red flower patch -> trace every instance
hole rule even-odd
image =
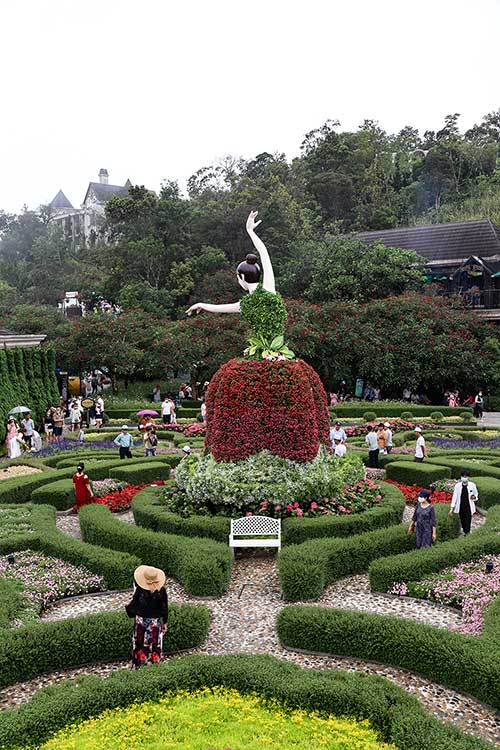
[[[129,485],[122,490],[110,493],[94,499],[94,503],[104,504],[108,506],[113,513],[122,512],[130,509],[133,497],[150,484],[140,484],[138,485]],[[165,485],[161,479],[153,483],[159,485]]]
[[[237,359],[231,359],[220,368],[212,379],[206,395],[207,413],[206,445],[212,452],[217,461],[234,461],[244,459],[265,449],[276,455],[298,462],[311,461],[317,454],[320,444],[330,445],[329,431],[330,423],[326,395],[319,377],[313,369],[302,360],[273,362]]]

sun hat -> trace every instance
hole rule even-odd
[[[419,426],[415,427],[414,432],[421,433],[422,431],[421,427],[417,427]]]
[[[134,570],[134,581],[142,588],[151,591],[159,590],[164,586],[166,579],[165,573],[161,570],[152,566],[140,565]]]
[[[186,454],[190,454],[191,450],[190,446],[186,444],[186,445],[183,446],[182,451],[186,453]]]
[[[334,424],[336,425],[340,425],[342,423],[338,420],[336,420]]]
[[[390,423],[388,422],[384,422],[384,426],[386,427],[390,427]]]
[[[122,425],[121,428],[121,430],[127,430],[129,429],[128,425]]]

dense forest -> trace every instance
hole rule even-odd
[[[249,160],[228,157],[198,170],[187,182],[187,195],[182,195],[176,182],[165,181],[158,195],[143,186],[132,187],[127,198],[112,198],[107,207],[103,238],[86,247],[71,248],[51,223],[47,206],[15,216],[0,211],[0,325],[19,331],[48,333],[67,360],[68,350],[73,352],[73,361],[89,364],[83,353],[88,343],[79,340],[76,332],[98,324],[98,312],[74,326],[57,312],[57,303],[66,289],[77,289],[90,306],[101,296],[122,308],[124,317],[112,325],[135,331],[134,320],[142,320],[148,342],[168,340],[178,321],[186,335],[190,324],[183,319],[186,306],[193,301],[234,301],[239,295],[233,268],[252,247],[244,226],[249,210],[258,209],[262,224],[259,231],[271,254],[280,290],[287,299],[306,305],[347,305],[351,311],[377,300],[422,291],[423,260],[411,252],[378,244],[368,247],[355,238],[355,232],[406,225],[489,218],[500,223],[500,109],[465,132],[460,131],[458,113],[446,116],[442,129],[421,134],[409,125],[396,134],[387,133],[375,121],[367,120],[354,132],[343,131],[338,121],[330,120],[304,137],[298,157],[289,162],[282,153],[262,153]],[[174,363],[167,350],[155,365],[144,363],[145,348],[136,341],[136,353],[114,367],[153,375],[161,368],[191,367],[192,361]]]

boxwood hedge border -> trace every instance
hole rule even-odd
[[[217,656],[196,655],[164,662],[153,669],[118,671],[107,678],[89,677],[60,684],[49,689],[40,690],[26,704],[0,713],[0,750],[20,750],[28,744],[39,745],[64,726],[82,721],[110,709],[125,707],[135,702],[154,700],[167,691],[194,690],[203,687],[225,686],[243,693],[256,693],[268,699],[275,699],[292,709],[316,711],[323,715],[350,716],[359,720],[368,720],[383,741],[394,744],[403,750],[484,750],[493,747],[482,740],[466,735],[451,724],[444,723],[426,713],[416,698],[397,686],[379,677],[336,670],[321,671],[305,669],[272,657],[243,655]]]

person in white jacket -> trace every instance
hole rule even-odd
[[[459,514],[461,525],[465,535],[470,534],[471,523],[472,517],[475,512],[476,508],[475,504],[478,498],[478,493],[476,483],[469,481],[469,472],[463,468],[460,481],[455,484],[450,510],[448,515],[455,513]]]

